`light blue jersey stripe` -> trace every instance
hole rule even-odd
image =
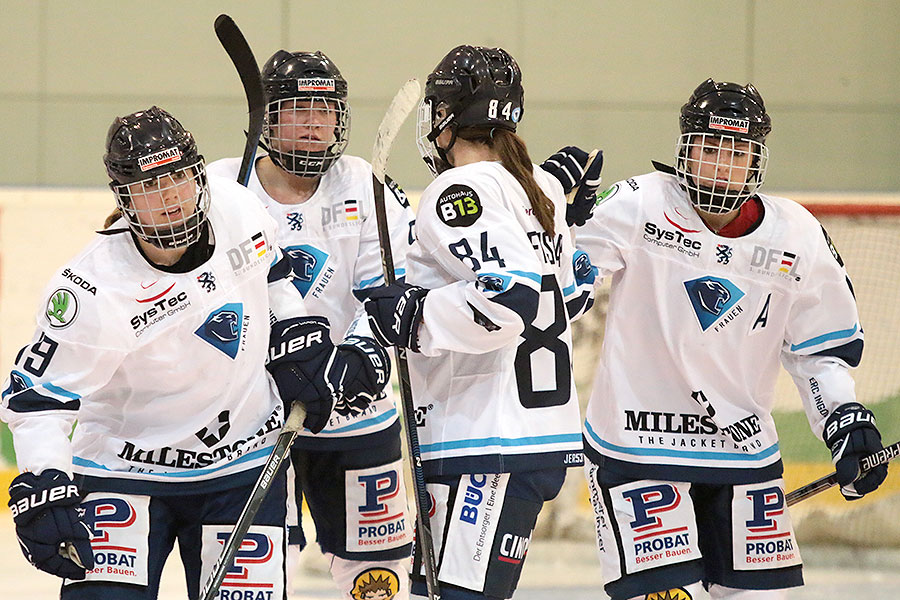
[[[711,460],[738,461],[745,462],[762,460],[771,456],[779,451],[779,447],[777,443],[755,454],[735,453],[725,453],[698,451],[686,451],[658,448],[632,448],[615,445],[600,438],[592,429],[589,423],[585,420],[585,426],[588,436],[600,446],[609,450],[635,456],[647,456],[673,458]]]
[[[541,275],[536,273],[516,270],[512,270],[508,272],[522,277],[530,279],[540,284],[542,281]]]
[[[534,445],[547,445],[565,443],[577,443],[581,441],[581,436],[577,434],[560,434],[534,437],[512,438],[491,437],[485,438],[458,440],[447,442],[439,442],[421,445],[420,449],[424,452],[433,452],[466,448],[472,448],[492,446],[512,447]]]
[[[343,427],[327,431],[322,433],[341,433],[353,431],[361,429],[378,424],[391,419],[398,414],[396,408],[391,408],[391,409],[381,414],[365,420]]]
[[[851,337],[858,331],[858,325],[854,325],[851,329],[839,330],[821,335],[791,346],[791,351],[799,350],[820,344],[828,341]]]
[[[52,393],[62,396],[77,400],[82,397],[79,395],[49,383],[44,383],[43,387]]]
[[[383,274],[372,278],[364,280],[360,282],[357,289],[363,289],[372,285],[380,281],[383,281],[384,277]],[[397,268],[395,271],[395,277],[400,278],[405,276],[405,269],[401,268]]]
[[[208,474],[261,458],[269,457],[275,447],[273,445],[249,453],[235,460],[223,465],[206,469],[197,469],[179,472],[155,472],[151,475],[158,476],[176,478],[186,478],[195,477]],[[103,470],[109,472],[116,472],[103,465],[75,456],[73,459],[73,464],[81,467],[86,467]]]

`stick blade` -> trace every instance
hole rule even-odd
[[[386,167],[386,163],[393,143],[404,121],[418,102],[421,91],[421,87],[417,78],[411,78],[403,84],[391,102],[379,126],[373,148],[372,159],[373,176],[383,184]]]

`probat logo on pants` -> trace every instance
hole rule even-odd
[[[400,469],[402,460],[398,460],[388,465],[357,470],[348,470],[345,474],[346,498],[346,530],[348,551],[373,551],[400,547],[412,541],[412,533],[406,509],[406,494]]]
[[[802,564],[794,535],[791,520],[787,510],[783,489],[783,483],[781,479],[763,483],[735,486],[732,507],[734,566],[736,570],[772,569]]]
[[[226,573],[217,596],[217,600],[275,600],[283,597],[284,527],[253,525],[243,538],[230,569]],[[208,579],[213,567],[233,529],[233,525],[204,525],[202,529],[201,570],[200,581],[204,582]]]
[[[82,503],[85,513],[84,519],[91,532],[91,544],[94,555],[94,568],[86,573],[86,580],[144,585],[148,584],[149,526],[149,497],[102,492],[89,494]]]
[[[698,558],[700,554],[697,544],[697,531],[688,484],[682,483],[643,480],[612,488],[610,492],[614,510],[613,516],[621,533],[627,573],[633,573],[652,568]]]

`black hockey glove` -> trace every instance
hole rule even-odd
[[[380,396],[390,376],[391,365],[387,352],[373,338],[358,336],[349,336],[338,347],[343,364],[344,373],[342,378],[343,388],[341,396],[334,408],[335,412],[344,416],[359,414]]]
[[[580,226],[585,224],[592,214],[596,203],[596,194],[601,182],[601,173],[603,161],[602,151],[598,151],[595,157],[591,161],[588,153],[575,146],[569,146],[562,149],[543,162],[539,166],[560,181],[567,198],[571,195],[566,212],[566,221],[568,226]]]
[[[860,477],[859,460],[865,456],[876,452],[882,449],[881,435],[876,426],[873,413],[860,404],[855,402],[843,404],[836,408],[825,422],[824,440],[831,452],[842,494],[848,500],[855,500],[877,489],[887,476],[887,464],[879,465]]]
[[[383,346],[402,346],[415,352],[419,350],[418,338],[418,329],[421,323],[425,297],[429,290],[405,283],[396,282],[387,286],[383,286],[373,289],[364,304],[375,340]]]
[[[282,400],[288,413],[292,403],[299,400],[307,411],[303,426],[315,433],[320,432],[327,424],[332,411],[339,397],[341,368],[337,350],[330,338],[328,321],[323,317],[298,317],[276,322],[271,329],[267,368],[272,375]]]
[[[84,520],[85,509],[80,507],[81,496],[77,486],[64,472],[50,468],[38,475],[28,472],[20,474],[12,482],[9,488],[9,503],[15,524],[17,537],[23,553],[29,562],[39,569],[57,576],[75,580],[84,580],[87,571],[94,568],[93,552],[90,544],[91,532]]]

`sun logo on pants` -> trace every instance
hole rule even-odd
[[[356,600],[392,600],[399,590],[399,580],[396,574],[391,570],[379,568],[372,568],[364,571],[355,578],[351,595]]]
[[[669,590],[651,593],[646,595],[646,600],[692,600],[692,596],[683,588],[676,588]]]

